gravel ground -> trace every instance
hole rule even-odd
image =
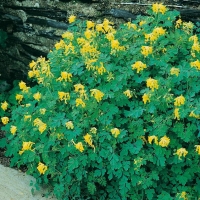
[[[31,180],[35,180],[33,177],[24,173],[8,167],[4,167],[3,165],[0,165],[0,200],[56,200],[56,198],[52,197],[47,198],[43,197],[45,192],[45,189],[41,189],[40,191],[36,191],[34,195],[32,195],[31,190],[31,186],[29,185]]]

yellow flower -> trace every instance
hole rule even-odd
[[[112,135],[113,134],[115,138],[118,137],[119,133],[120,135],[120,130],[118,128],[115,128],[111,129],[111,131]]]
[[[102,62],[100,62],[101,67],[100,65],[100,67],[96,67],[98,74],[102,75],[102,74],[106,72],[106,71],[105,67],[104,67]]]
[[[62,40],[61,40],[54,45],[56,49],[57,50],[58,50],[65,47],[65,42]]]
[[[30,62],[29,65],[30,69],[34,68],[35,67],[37,63],[36,62],[32,60],[31,64]]]
[[[142,54],[146,57],[150,54],[152,54],[153,48],[149,46],[142,46],[141,49],[141,54]]]
[[[71,82],[72,80],[71,81],[72,74],[64,71],[65,72],[61,72],[61,78],[60,76],[57,80],[56,78],[56,81],[62,81],[63,80]]]
[[[58,94],[60,101],[63,101],[64,99],[65,103],[67,103],[67,100],[70,100],[70,94],[68,93],[58,91]]]
[[[132,69],[135,70],[133,69],[137,69],[137,73],[140,73],[138,72],[145,70],[143,69],[147,68],[146,64],[142,63],[144,62],[138,61],[136,62],[132,65]]]
[[[21,155],[25,152],[23,151],[31,150],[33,149],[31,149],[33,144],[35,144],[35,143],[28,141],[30,142],[23,142],[22,149],[23,150],[19,151],[20,156]]]
[[[150,96],[149,95],[145,93],[142,97],[144,104],[147,104],[145,103],[150,102]]]
[[[37,118],[33,121],[34,125],[34,126],[38,127],[40,133],[42,133],[46,130],[47,126],[46,124],[42,122],[39,118]]]
[[[180,106],[185,104],[185,99],[182,95],[176,98],[175,99],[174,105],[176,106]]]
[[[92,143],[92,136],[91,135],[87,133],[85,136],[83,136],[86,143],[93,148],[95,148],[93,144]]]
[[[158,81],[154,79],[150,78],[148,78],[146,82],[147,87],[148,87],[153,91],[155,90],[153,89],[158,89],[159,85],[158,86]]]
[[[145,22],[147,21],[143,21],[143,20],[139,22],[139,26],[141,26],[147,23]]]
[[[46,109],[45,108],[41,108],[40,111],[41,114],[44,115],[46,111]]]
[[[178,76],[180,72],[180,70],[178,68],[172,67],[170,71],[171,76],[172,75],[176,75],[178,78]]]
[[[27,87],[25,82],[21,81],[19,84],[20,89],[24,92],[28,92],[29,87]]]
[[[112,33],[107,33],[106,36],[106,38],[110,41],[114,40],[114,34]]]
[[[83,148],[82,142],[78,142],[76,145],[74,142],[75,148],[81,152],[85,151],[84,150],[84,146]]]
[[[163,14],[165,13],[167,9],[165,8],[167,7],[161,4],[156,3],[152,5],[152,8],[153,12],[157,14],[159,12]]]
[[[193,117],[197,119],[200,119],[200,115],[197,115],[193,112],[195,111],[192,111],[189,116],[189,117]]]
[[[77,98],[76,101],[76,106],[77,108],[80,104],[83,108],[86,106],[85,102],[82,102],[84,101],[80,98]]]
[[[91,21],[89,21],[85,22],[87,23],[87,27],[88,29],[93,28],[95,27],[95,23]]]
[[[62,38],[65,38],[70,40],[71,41],[72,41],[74,37],[73,35],[74,34],[68,31],[62,34]]]
[[[93,36],[95,36],[95,33],[92,31],[88,29],[84,32],[85,37],[88,39],[89,39]]]
[[[104,95],[104,93],[99,90],[95,89],[91,89],[90,92],[91,90],[91,96],[95,96],[93,97],[98,101],[96,102],[100,102],[102,99]]]
[[[96,31],[101,32],[103,32],[104,34],[105,30],[103,28],[103,24],[97,24],[96,27]]]
[[[41,93],[38,92],[34,94],[33,97],[35,100],[40,101],[41,97]]]
[[[3,103],[1,103],[1,107],[4,111],[7,110],[8,106],[8,103],[6,101]]]
[[[94,127],[93,126],[90,130],[91,133],[96,134],[97,133],[97,129]]]
[[[198,60],[195,61],[190,63],[191,67],[195,67],[196,69],[200,70],[200,61]]]
[[[35,75],[34,71],[30,70],[32,71],[28,71],[28,75],[30,79],[31,78],[35,76]]]
[[[181,26],[182,22],[182,20],[180,19],[176,21],[176,23],[175,28],[179,28]]]
[[[128,29],[133,28],[135,31],[137,29],[137,25],[130,22],[127,22]]]
[[[80,90],[84,90],[84,86],[81,84],[76,84],[74,85],[75,89],[75,92],[79,92]]]
[[[194,43],[198,42],[198,38],[197,35],[194,35],[190,37],[189,40],[190,41],[194,41]]]
[[[65,123],[65,124],[68,130],[69,129],[74,129],[74,125],[73,125],[72,121],[69,121]]]
[[[2,117],[1,120],[4,125],[5,125],[9,122],[9,118],[7,117]]]
[[[159,145],[163,147],[167,147],[168,146],[170,142],[170,138],[166,136],[165,136],[161,138],[159,144]]]
[[[181,191],[180,197],[185,200],[188,200],[187,195],[187,194],[184,190],[182,193]]]
[[[179,109],[180,108],[175,108],[174,113],[174,119],[180,120]]]
[[[103,23],[103,27],[104,33],[111,32],[115,31],[114,30],[111,25],[112,25],[114,24],[107,19],[104,19]]]
[[[155,144],[158,145],[158,140],[157,136],[153,135],[152,136],[148,136],[148,141],[151,145],[152,143],[153,140]]]
[[[39,161],[38,166],[37,168],[40,174],[45,174],[45,173],[48,168],[47,166],[40,162]]]
[[[127,96],[129,98],[131,98],[133,96],[131,91],[129,89],[123,92],[123,94]]]
[[[31,116],[32,115],[24,115],[24,121],[28,120],[29,118],[30,120],[28,121],[31,121]]]
[[[126,47],[120,46],[120,45],[118,40],[111,40],[111,48],[113,49],[120,50],[124,50],[125,48]]]
[[[195,145],[196,149],[196,151],[200,156],[200,145]]]
[[[18,100],[18,104],[19,103],[22,101],[23,97],[24,96],[20,94],[16,94],[16,98],[15,96],[16,100]]]
[[[72,23],[76,20],[76,16],[72,15],[71,15],[68,20],[70,22],[68,23]]]
[[[185,157],[188,153],[188,152],[185,148],[181,148],[177,150],[175,154],[176,156],[177,154],[180,160],[180,157],[184,156]]]
[[[16,133],[17,129],[17,127],[12,125],[11,124],[10,132],[14,135]]]

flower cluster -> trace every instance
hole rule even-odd
[[[42,133],[46,130],[47,126],[46,124],[42,122],[39,118],[37,118],[33,121],[34,125],[34,126],[38,127],[40,133]]]

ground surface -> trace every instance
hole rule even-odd
[[[56,200],[56,198],[51,197],[47,198],[43,197],[45,192],[44,188],[43,190],[42,188],[40,192],[36,191],[34,195],[32,195],[31,191],[30,182],[31,180],[34,181],[34,178],[24,173],[14,169],[8,168],[10,167],[5,167],[2,165],[0,165],[0,200]]]

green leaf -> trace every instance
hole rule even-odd
[[[72,171],[79,166],[79,162],[77,158],[70,158],[68,162],[68,167],[69,171]]]
[[[2,138],[1,140],[0,138],[0,148],[2,148],[6,147],[7,141],[7,139],[6,138]]]
[[[145,193],[147,196],[148,200],[152,200],[155,193],[155,190],[153,189],[147,189],[146,188]]]
[[[93,182],[89,182],[88,184],[87,182],[87,187],[90,194],[93,195],[94,195],[96,191],[96,187],[94,183]]]

